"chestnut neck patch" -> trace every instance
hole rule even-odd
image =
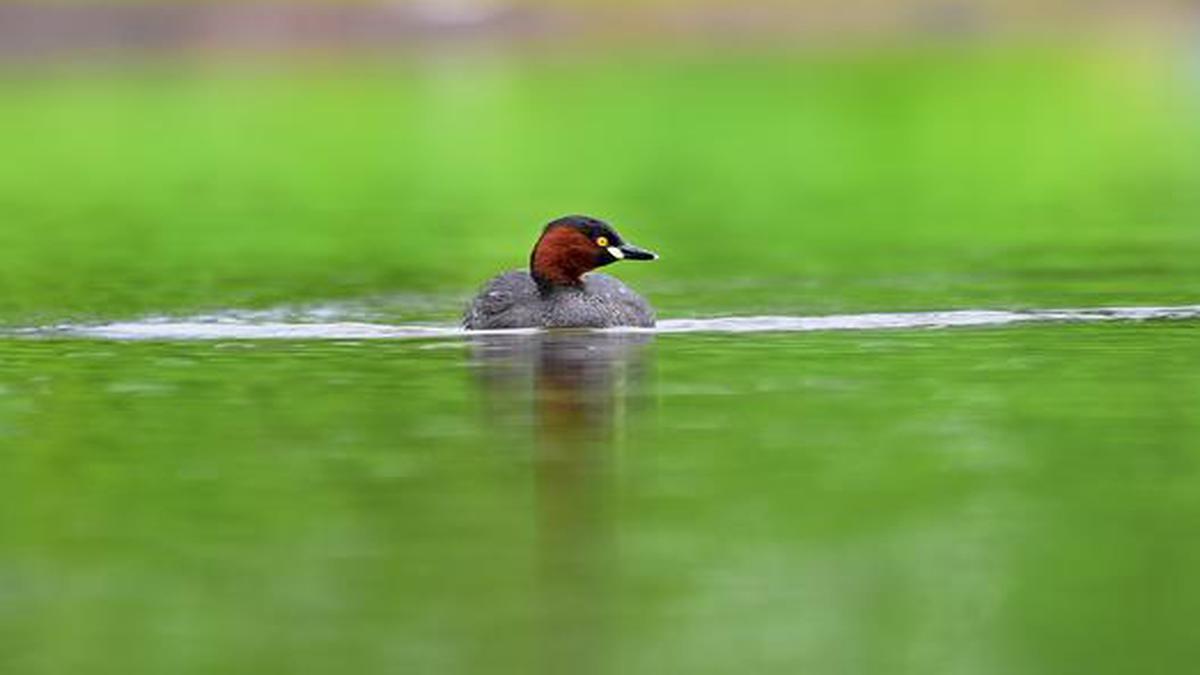
[[[569,225],[557,225],[547,229],[537,243],[531,256],[530,267],[532,275],[539,286],[545,291],[557,286],[578,286],[582,284],[582,276],[588,272],[599,267],[602,249],[580,230]]]

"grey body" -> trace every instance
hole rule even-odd
[[[561,328],[654,327],[655,313],[645,299],[611,276],[594,273],[584,276],[580,287],[556,287],[544,296],[528,271],[514,270],[492,279],[472,302],[463,320],[464,327],[470,330],[524,328]]]

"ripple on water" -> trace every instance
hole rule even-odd
[[[1013,311],[975,310],[811,316],[768,316],[722,317],[662,320],[655,329],[614,329],[620,331],[666,334],[849,331],[995,326],[1020,323],[1051,322],[1060,323],[1165,320],[1194,320],[1200,318],[1200,305],[1169,307],[1123,307]],[[232,312],[224,316],[174,320],[160,318],[103,324],[72,324],[17,330],[16,335],[28,337],[66,337],[121,341],[151,340],[164,341],[204,340],[221,341],[254,340],[387,340],[460,338],[468,335],[493,333],[516,334],[536,332],[531,330],[467,332],[455,325],[400,325],[354,321],[272,321]]]

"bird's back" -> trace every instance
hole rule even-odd
[[[463,326],[469,330],[503,329],[537,327],[541,325],[542,303],[536,283],[528,272],[523,270],[514,270],[498,276],[489,281],[471,303],[464,317]]]
[[[519,270],[506,273],[491,280],[473,301],[468,309],[463,322],[464,328],[476,330],[541,327],[560,328],[654,327],[655,315],[647,301],[620,281],[605,274],[590,274],[584,277],[582,287],[556,288],[544,297],[528,271]]]
[[[592,273],[583,278],[583,288],[557,289],[548,301],[543,325],[547,327],[583,327],[598,328],[621,327],[653,327],[655,323],[655,314],[646,300],[619,280],[606,274]]]

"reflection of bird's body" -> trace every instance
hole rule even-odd
[[[618,596],[620,548],[617,539],[620,505],[614,502],[618,442],[638,436],[657,408],[651,383],[655,333],[636,331],[545,331],[532,334],[502,332],[471,335],[472,374],[480,388],[484,424],[497,442],[492,444],[508,463],[528,444],[532,452],[516,463],[531,470],[534,561],[528,581],[536,587],[533,598],[542,629],[535,643],[541,668],[534,673],[585,675],[608,673],[621,614],[613,599]]]
[[[493,278],[472,302],[464,318],[464,327],[470,330],[518,328],[615,327],[652,327],[655,322],[654,312],[646,300],[615,278],[601,274],[587,274],[594,269],[621,260],[652,260],[658,258],[655,254],[624,242],[614,229],[602,221],[582,216],[571,216],[554,221],[547,226],[531,254],[530,271],[512,271]]]

